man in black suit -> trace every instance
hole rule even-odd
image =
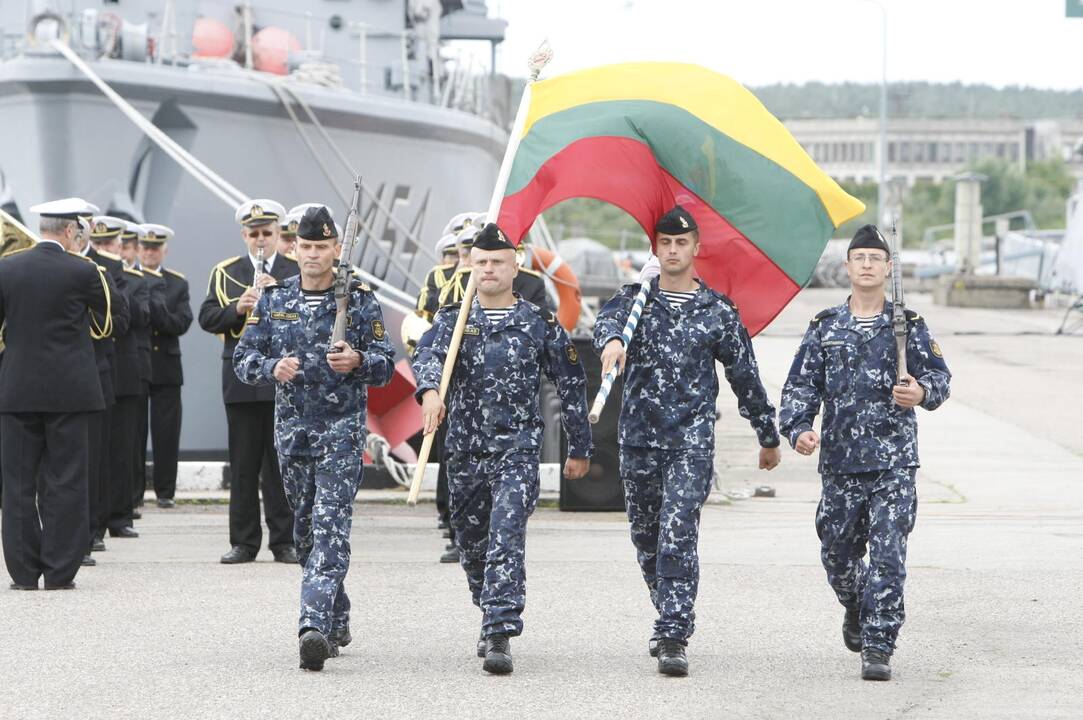
[[[6,323],[4,363],[0,367],[0,419],[4,492],[2,539],[5,562],[15,589],[37,589],[41,576],[46,589],[70,589],[86,553],[88,533],[88,414],[105,409],[91,337],[91,310],[108,322],[111,302],[104,270],[86,258],[69,252],[75,248],[79,231],[78,215],[87,211],[86,201],[72,198],[31,208],[40,215],[41,242],[31,248],[0,260],[0,324]],[[39,498],[39,473],[43,487]]]
[[[276,561],[297,564],[297,557],[293,542],[293,514],[286,500],[273,441],[275,391],[273,386],[248,386],[236,379],[232,362],[233,352],[263,288],[299,274],[298,263],[276,252],[284,207],[271,200],[260,199],[246,202],[237,211],[235,218],[241,225],[241,237],[247,248],[246,254],[227,259],[218,264],[211,273],[207,296],[200,309],[198,319],[202,330],[223,336],[222,367],[223,397],[227,414],[230,478],[230,549],[220,560],[227,565],[254,561],[262,541],[259,506],[261,487],[270,548]]]
[[[92,334],[97,365],[105,406],[104,411],[89,414],[89,470],[88,475],[89,499],[90,551],[104,551],[103,536],[107,525],[110,507],[110,432],[115,395],[116,338],[127,334],[130,322],[130,313],[126,297],[126,281],[121,258],[106,249],[117,243],[125,224],[121,219],[106,216],[96,216],[89,221],[89,241],[85,248],[85,256],[105,269],[111,298],[111,325],[103,331],[106,324],[96,313],[92,313]],[[97,564],[88,555],[82,564],[87,565]]]
[[[116,403],[113,409],[110,433],[110,512],[107,524],[110,536],[120,538],[137,538],[139,533],[132,528],[135,515],[133,499],[139,453],[138,443],[139,433],[140,399],[143,394],[143,371],[139,345],[140,335],[149,331],[149,288],[142,272],[136,269],[138,225],[126,222],[120,237],[120,253],[124,265],[125,287],[131,318],[128,332],[116,338],[116,378],[115,387]]]
[[[193,320],[188,283],[183,274],[162,266],[168,251],[168,242],[175,234],[169,227],[153,224],[143,224],[146,235],[139,240],[141,262],[144,273],[156,273],[162,279],[163,295],[153,297],[150,306],[152,339],[149,421],[150,435],[153,451],[153,484],[159,508],[174,508],[182,412],[181,393],[183,378],[179,337],[187,332]],[[141,445],[146,446],[145,434]]]

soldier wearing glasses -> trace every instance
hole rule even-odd
[[[274,200],[258,199],[243,203],[234,217],[241,226],[241,238],[246,247],[246,253],[222,261],[212,270],[207,295],[200,309],[198,319],[200,328],[223,337],[222,362],[222,387],[227,419],[230,473],[230,550],[220,559],[225,565],[254,561],[262,541],[259,506],[261,489],[271,551],[277,562],[297,564],[297,557],[293,543],[293,515],[286,500],[274,445],[274,386],[246,386],[234,373],[232,361],[234,350],[250,315],[265,288],[297,275],[299,271],[296,261],[277,252],[281,221],[286,215],[285,209]]]

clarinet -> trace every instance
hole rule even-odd
[[[253,287],[256,288],[258,295],[262,296],[262,288],[258,287],[258,283],[264,273],[263,269],[264,263],[264,249],[262,246],[257,249],[256,262],[256,267],[253,278]]]

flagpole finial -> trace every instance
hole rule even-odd
[[[551,60],[553,56],[553,50],[546,38],[529,58],[527,65],[530,72],[530,78],[532,82],[537,80],[542,70]]]

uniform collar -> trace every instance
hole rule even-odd
[[[703,282],[699,278],[695,278],[698,287],[697,288],[691,302],[698,306],[710,303],[713,297],[712,293]],[[668,311],[672,313],[678,311],[671,307],[668,301],[661,293],[660,282],[660,276],[655,276],[651,282],[651,293],[656,301]]]
[[[58,249],[62,251],[67,252],[66,251],[62,244],[55,240],[46,238],[42,238],[36,245],[44,249],[50,249],[50,246],[54,246]]]
[[[834,326],[851,330],[864,337],[867,333],[857,323],[849,305],[849,295],[844,303],[838,306]],[[868,336],[876,335],[882,328],[890,325],[890,318],[892,307],[891,303],[885,299],[883,309],[874,322]]]

